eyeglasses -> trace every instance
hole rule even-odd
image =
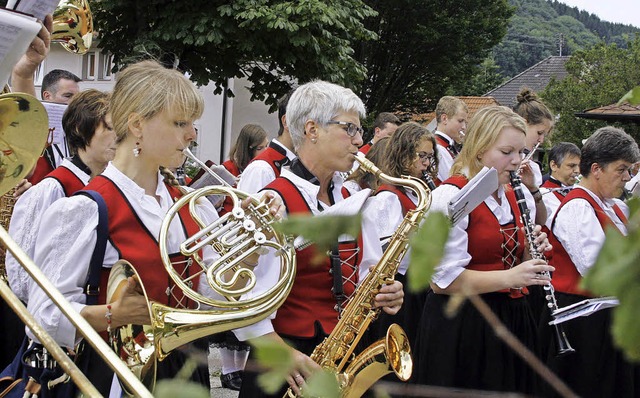
[[[364,130],[359,126],[351,122],[337,121],[332,120],[332,121],[327,122],[327,124],[334,124],[339,125],[346,126],[346,131],[349,137],[353,137],[358,133],[359,133],[364,136]]]
[[[428,160],[430,164],[433,164],[435,161],[435,156],[432,154],[431,154],[424,152],[417,152],[416,154],[422,163],[423,162]]]

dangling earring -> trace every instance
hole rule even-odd
[[[133,149],[133,153],[135,157],[139,157],[141,151],[140,144],[138,141],[135,143],[135,147]]]
[[[313,144],[316,144],[317,140],[316,138],[312,138],[311,141]]]

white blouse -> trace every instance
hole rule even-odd
[[[98,208],[96,202],[84,195],[57,200],[44,214],[38,234],[34,260],[49,279],[71,303],[76,311],[81,312],[85,305],[86,298],[83,292],[90,262],[97,241]],[[162,221],[173,202],[172,198],[163,181],[162,175],[158,172],[158,183],[155,197],[147,195],[144,190],[110,163],[102,175],[111,179],[124,194],[137,215],[149,231],[158,239]],[[77,342],[75,328],[33,280],[29,288],[30,299],[28,305],[28,309],[51,336],[62,346],[73,348]],[[186,238],[180,220],[176,216],[170,225],[167,244],[169,252],[178,252],[180,243]],[[206,223],[214,221],[219,217],[208,200],[201,200],[196,208],[198,213]],[[110,268],[119,258],[118,252],[108,241],[103,266]],[[200,278],[199,285],[200,292],[211,297],[219,297],[212,291],[204,278]],[[204,250],[205,263],[211,263],[215,255],[212,250]],[[165,272],[162,264],[158,264],[158,272]],[[27,330],[29,337],[35,337]]]
[[[605,238],[605,233],[598,220],[594,209],[586,200],[577,198],[568,202],[557,212],[553,232],[555,236],[565,249],[581,275],[585,275],[588,270],[594,265]],[[614,212],[613,206],[616,202],[612,200],[601,201],[592,191],[578,185],[573,189],[583,189],[599,204],[623,235],[627,235],[627,228]]]
[[[451,230],[445,246],[445,253],[431,280],[439,287],[445,289],[463,272],[471,260],[471,256],[468,252],[468,238],[467,229],[469,222],[468,214],[458,222]],[[514,221],[510,205],[502,186],[497,190],[500,203],[491,195],[484,201],[501,225]],[[429,212],[438,211],[448,215],[448,202],[460,191],[455,185],[443,184],[434,190],[432,194],[432,201]],[[535,220],[535,202],[530,192],[526,189],[523,189],[531,220]]]
[[[260,257],[259,264],[254,270],[257,278],[256,286],[244,299],[257,296],[276,284],[278,273],[273,271],[279,268],[279,260],[271,252]],[[375,227],[371,218],[364,216],[362,222],[363,258],[359,266],[367,268],[377,263],[381,255],[380,246]],[[317,197],[320,187],[298,176],[287,169],[282,169],[281,177],[289,179],[299,190],[314,216],[320,214],[319,206],[323,209],[329,209],[331,205],[318,201]],[[233,330],[239,340],[243,341],[270,333],[274,331],[271,319],[275,319],[276,311],[271,316],[252,325]],[[333,186],[332,195],[336,203],[344,201],[341,191],[343,178],[339,173],[335,173],[333,179]],[[353,237],[341,236],[339,240],[353,240]],[[354,212],[358,212],[360,204],[354,207]],[[350,198],[357,200],[355,196]],[[363,192],[358,194],[367,194]]]
[[[53,178],[45,178],[22,194],[15,204],[8,231],[11,236],[30,258],[34,258],[36,237],[44,212],[58,199],[66,197],[65,191],[59,181]],[[17,261],[11,253],[7,251],[6,260],[6,267],[10,286],[16,295],[24,302],[28,302],[28,289],[30,281],[30,276]],[[69,160],[65,158],[60,166],[68,169],[86,185],[91,177],[80,169]]]
[[[255,194],[271,182],[275,180],[276,176],[271,165],[266,161],[258,159],[250,162],[240,176],[237,187],[240,190],[250,194]],[[286,151],[287,158],[291,161],[295,158],[295,154],[280,143],[276,138],[271,141]]]

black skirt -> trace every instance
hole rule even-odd
[[[626,360],[622,352],[614,346],[611,334],[612,314],[613,309],[609,308],[597,312],[587,317],[580,317],[561,323],[570,344],[576,352],[558,357],[556,343],[552,326],[547,325],[551,318],[549,311],[543,314],[539,327],[540,345],[548,366],[576,393],[582,397],[640,397],[640,364],[633,364]],[[559,308],[584,300],[588,297],[555,292]],[[557,396],[557,393],[548,386],[544,386],[544,397]]]
[[[537,392],[539,382],[537,376],[523,360],[495,335],[493,330],[471,303],[464,303],[456,316],[450,319],[444,315],[443,311],[450,296],[436,294],[430,290],[427,295],[418,335],[414,360],[414,379],[418,384],[495,391],[509,391],[530,394]],[[532,351],[536,353],[536,325],[526,298],[512,299],[502,293],[490,293],[481,296],[496,315],[515,336]]]

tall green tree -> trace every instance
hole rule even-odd
[[[556,142],[561,141],[569,141],[581,145],[581,140],[588,137],[598,128],[608,124],[613,124],[622,128],[633,136],[636,140],[640,139],[640,129],[637,124],[623,123],[614,123],[581,118],[575,116],[575,112],[581,112],[586,109],[609,105],[617,102],[630,88],[638,84],[640,80],[640,70],[638,66],[640,58],[640,36],[628,43],[627,48],[620,48],[616,45],[600,43],[587,50],[576,52],[565,66],[569,74],[563,81],[552,81],[541,94],[546,104],[561,116],[557,122],[552,140]]]
[[[374,15],[374,11],[360,0],[323,1],[319,0],[284,1],[280,0],[199,0],[179,1],[157,0],[97,0],[92,3],[97,28],[100,32],[100,46],[113,54],[118,67],[133,61],[142,55],[149,54],[188,73],[193,81],[203,85],[213,81],[217,87],[216,92],[220,94],[228,78],[245,76],[251,83],[252,100],[258,100],[273,104],[277,97],[289,90],[292,80],[305,81],[320,77],[353,88],[365,78],[365,69],[354,57],[353,42],[367,42],[377,36],[364,27],[363,20]]]
[[[399,109],[421,111],[432,108],[441,96],[463,86],[478,70],[479,66],[487,56],[490,49],[500,41],[506,32],[507,24],[514,10],[509,5],[507,0],[460,0],[455,2],[444,0],[366,0],[367,4],[379,14],[366,20],[365,26],[380,37],[377,41],[362,42],[357,45],[355,58],[366,68],[368,74],[360,92],[368,110],[374,113]]]

